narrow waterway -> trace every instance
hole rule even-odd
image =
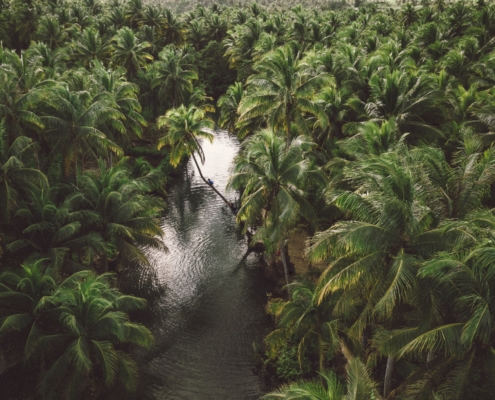
[[[261,394],[261,382],[255,371],[254,345],[262,340],[266,321],[264,310],[266,291],[255,253],[247,254],[246,240],[236,228],[234,217],[228,208],[201,179],[191,159],[181,177],[170,191],[167,200],[167,212],[162,222],[169,253],[155,252],[151,254],[159,286],[163,286],[163,294],[154,304],[150,320],[146,321],[157,338],[157,347],[142,369],[148,383],[143,398],[175,400],[175,399],[194,400],[210,399],[214,400],[258,399]],[[213,180],[216,187],[224,193],[232,161],[239,148],[239,142],[223,131],[216,131],[213,144],[203,142],[206,162],[202,169],[204,176]],[[227,193],[226,197],[233,200],[236,193]]]

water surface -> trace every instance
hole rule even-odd
[[[234,216],[222,201],[201,179],[191,159],[181,177],[170,191],[167,200],[167,211],[163,221],[165,241],[170,253],[152,252],[151,257],[155,266],[158,283],[164,287],[163,295],[153,305],[152,320],[145,322],[150,326],[157,340],[157,348],[144,367],[145,380],[154,383],[147,386],[146,398],[174,400],[179,399],[195,400],[210,399],[258,399],[262,393],[260,378],[254,373],[255,362],[253,344],[260,343],[265,332],[265,313],[266,291],[255,253],[247,254],[246,240],[236,228]],[[231,164],[239,146],[238,141],[223,131],[216,131],[213,145],[203,141],[206,162],[202,169],[204,176],[213,180],[216,187],[224,194]],[[234,201],[235,193],[227,193],[226,197]]]

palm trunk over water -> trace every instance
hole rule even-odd
[[[194,154],[192,152],[192,156],[198,170],[201,178],[207,185],[211,187],[216,194],[226,203],[231,210],[234,215],[235,215],[235,213],[231,204],[213,185],[210,185],[203,175],[199,165]]]

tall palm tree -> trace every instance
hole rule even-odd
[[[65,63],[69,58],[69,57],[65,48],[58,48],[54,50],[50,49],[50,47],[44,43],[39,42],[37,43],[32,43],[26,54],[30,60],[36,59],[39,63],[43,70],[45,78],[49,79],[53,79],[60,75],[65,68]]]
[[[22,230],[15,240],[7,244],[6,248],[8,252],[27,255],[38,254],[50,260],[50,269],[56,273],[64,273],[82,269],[91,265],[94,258],[103,251],[104,247],[101,236],[95,232],[86,232],[83,227],[90,221],[95,220],[98,216],[88,210],[80,211],[78,205],[82,198],[79,194],[70,195],[57,202],[58,191],[55,187],[51,189],[46,186],[40,188],[30,185],[25,200],[25,205],[17,210],[15,217],[18,227]]]
[[[323,382],[319,381],[306,381],[294,382],[264,396],[263,399],[270,400],[275,400],[279,399],[292,400],[356,400],[381,399],[376,388],[377,384],[373,380],[369,370],[358,358],[351,358],[347,363],[346,369],[347,379],[345,390],[339,381],[338,376],[333,372],[321,373]]]
[[[111,120],[113,127],[124,133],[125,128],[122,122],[124,118],[123,114],[117,110],[111,96],[104,97],[100,96],[94,98],[86,91],[71,91],[65,86],[60,85],[55,90],[55,95],[50,97],[45,107],[45,115],[41,118],[46,126],[43,138],[51,144],[50,158],[62,153],[63,173],[66,179],[72,174],[77,185],[78,169],[78,163],[84,170],[84,161],[87,154],[96,159],[100,156],[105,156],[110,152],[118,156],[122,155],[122,149],[108,138],[100,129],[104,123]]]
[[[211,132],[214,126],[213,120],[205,117],[205,110],[192,106],[186,107],[183,105],[178,108],[169,110],[165,115],[157,118],[157,128],[167,127],[167,133],[158,141],[158,150],[167,145],[171,147],[170,154],[170,162],[172,166],[176,167],[184,156],[192,156],[194,162],[202,179],[229,207],[234,212],[233,207],[229,201],[211,184],[205,179],[203,175],[195,154],[197,153],[202,164],[205,160],[204,153],[198,139],[202,138],[213,142],[214,136]]]
[[[149,42],[140,42],[136,35],[131,29],[124,27],[117,32],[113,39],[113,48],[112,61],[115,65],[124,67],[127,71],[127,78],[130,80],[136,75],[147,62],[153,60],[153,57],[145,51],[151,46]]]
[[[154,63],[152,69],[152,73],[154,77],[152,83],[152,88],[158,88],[158,95],[161,103],[167,108],[171,107],[175,108],[184,103],[186,92],[192,93],[193,89],[193,83],[198,77],[196,68],[192,62],[192,55],[186,50],[181,49],[176,50],[168,46],[159,55],[160,60]]]
[[[47,179],[38,169],[27,166],[25,162],[36,157],[36,143],[29,138],[24,136],[17,137],[11,146],[8,145],[8,136],[5,129],[5,123],[0,123],[0,220],[0,224],[4,224],[9,223],[11,218],[20,207],[21,196],[21,192],[23,185],[40,183],[48,184]]]
[[[494,249],[491,244],[483,244],[468,250],[464,248],[457,252],[441,253],[425,263],[419,271],[421,282],[425,290],[435,303],[438,322],[425,331],[419,326],[387,333],[382,345],[397,352],[399,358],[411,355],[415,358],[429,359],[427,364],[423,365],[414,373],[396,390],[397,394],[404,391],[410,395],[431,396],[433,389],[444,398],[455,399],[489,399],[495,387],[493,381],[489,377],[492,373],[495,360],[494,336],[493,282]]]
[[[137,260],[142,263],[149,263],[144,249],[152,247],[167,250],[162,240],[163,232],[160,226],[159,216],[164,203],[158,198],[148,194],[152,187],[146,179],[136,180],[130,178],[130,170],[124,165],[120,164],[107,168],[106,162],[99,160],[99,174],[86,174],[81,179],[80,187],[85,200],[82,210],[87,209],[98,216],[91,223],[91,229],[99,233],[105,243],[105,250],[100,253],[103,272],[107,272],[109,259],[121,261],[128,260]]]
[[[176,46],[180,46],[184,44],[186,36],[185,34],[185,30],[181,21],[173,14],[171,10],[165,8],[164,13],[164,18],[165,32],[164,34],[165,44],[171,44]]]
[[[46,43],[53,50],[58,47],[62,47],[68,36],[66,31],[61,27],[57,15],[48,15],[42,17],[39,21],[37,30],[35,35],[37,39]]]
[[[27,134],[26,130],[29,129],[36,131],[45,127],[39,116],[35,111],[35,105],[39,105],[43,97],[41,89],[42,85],[22,93],[18,85],[19,80],[17,76],[11,73],[0,71],[0,118],[5,121],[5,129],[7,130],[9,138],[9,144],[13,143],[16,137]]]
[[[122,349],[122,345],[127,344],[137,345],[149,349],[154,343],[152,334],[143,325],[130,322],[127,312],[146,307],[146,300],[135,297],[123,295],[111,286],[111,275],[105,274],[97,277],[93,272],[83,271],[67,278],[47,301],[47,309],[51,310],[52,326],[31,330],[26,346],[26,359],[35,359],[40,356],[48,360],[47,370],[41,379],[39,386],[39,393],[43,398],[86,399],[95,388],[102,387],[103,391],[113,388],[116,383],[123,385],[128,391],[136,390],[138,376],[136,363],[131,356]]]
[[[223,128],[227,129],[231,133],[235,133],[238,116],[237,110],[242,99],[244,92],[243,86],[241,82],[235,82],[233,85],[229,86],[226,93],[220,97],[217,104],[220,111],[220,115],[218,123]]]
[[[248,95],[243,98],[239,107],[240,121],[247,120],[261,116],[266,118],[270,127],[274,129],[283,128],[286,134],[288,144],[291,137],[291,124],[295,124],[299,132],[309,135],[310,131],[304,117],[305,113],[316,115],[324,126],[326,125],[326,116],[317,104],[311,100],[317,90],[325,84],[331,83],[331,76],[325,73],[315,73],[300,61],[290,46],[284,46],[265,56],[262,60],[255,64],[254,68],[258,73],[248,78]]]
[[[39,259],[33,263],[21,265],[21,271],[5,272],[0,275],[0,344],[3,349],[11,348],[10,352],[16,351],[19,356],[12,363],[17,363],[22,361],[27,339],[30,331],[35,330],[41,322],[40,317],[42,308],[46,297],[52,295],[56,287],[56,284],[52,277],[45,273],[46,268],[42,266],[46,259]]]
[[[267,306],[267,312],[276,318],[277,328],[266,336],[265,341],[272,356],[278,354],[280,347],[289,341],[298,343],[298,358],[301,370],[303,357],[313,343],[317,343],[317,350],[319,361],[319,373],[323,373],[325,369],[325,358],[332,356],[340,349],[340,341],[339,336],[342,322],[335,317],[333,310],[338,301],[331,301],[319,302],[319,293],[315,283],[311,281],[295,282],[291,284],[292,299],[288,301],[277,299],[271,300]]]
[[[366,112],[371,118],[380,119],[384,119],[395,118],[398,127],[402,133],[410,132],[413,134],[424,136],[425,134],[438,135],[438,131],[431,125],[431,116],[432,110],[436,110],[436,118],[441,114],[442,108],[438,107],[439,103],[438,98],[438,92],[428,76],[411,74],[401,71],[396,71],[382,77],[377,74],[373,75],[369,81],[371,96],[370,100],[366,105]],[[424,112],[428,109],[428,113]]]
[[[314,235],[309,256],[314,260],[331,260],[330,265],[322,275],[320,300],[324,301],[325,297],[336,290],[343,290],[341,311],[345,314],[346,304],[351,305],[358,301],[362,302],[360,311],[349,331],[357,341],[367,326],[374,322],[382,322],[391,327],[403,323],[401,310],[415,305],[416,274],[421,258],[431,255],[433,251],[448,247],[450,240],[436,225],[438,221],[433,211],[427,207],[422,197],[421,186],[417,184],[407,153],[393,152],[370,158],[358,163],[352,163],[345,168],[344,177],[350,186],[350,190],[338,190],[330,195],[331,202],[341,210],[346,219],[338,222],[325,231]],[[387,363],[387,371],[384,386],[384,397],[389,394],[395,357],[390,356]]]
[[[73,41],[72,46],[73,48],[71,57],[77,61],[81,61],[85,67],[89,67],[91,62],[98,60],[106,64],[110,61],[110,51],[111,47],[109,41],[103,40],[96,29],[91,28],[87,28]]]
[[[297,221],[300,215],[305,215],[310,221],[312,217],[312,208],[305,198],[305,186],[311,175],[318,176],[317,171],[311,171],[309,161],[305,156],[314,144],[301,136],[289,142],[289,146],[286,146],[284,138],[278,136],[271,130],[264,130],[246,141],[244,149],[240,156],[236,159],[233,173],[229,180],[228,187],[235,189],[242,189],[241,206],[237,215],[238,222],[244,221],[248,226],[255,226],[261,221],[263,226],[257,232],[253,240],[265,239],[279,247],[282,257],[286,281],[290,284],[289,271],[285,243],[287,232]]]
[[[110,129],[113,133],[117,132],[118,136],[113,141],[124,147],[129,144],[131,137],[141,137],[143,130],[147,125],[145,118],[141,115],[142,107],[138,100],[139,89],[137,85],[127,81],[125,77],[125,72],[122,68],[115,70],[109,69],[105,69],[101,63],[96,62],[93,71],[95,80],[101,91],[101,93],[95,97],[96,102],[100,97],[105,101],[105,96],[110,95],[114,103],[114,108],[123,115],[123,122],[125,129],[125,133],[118,129]],[[112,128],[112,122],[109,126]]]

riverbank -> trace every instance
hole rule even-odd
[[[306,276],[314,278],[318,277],[326,267],[325,263],[312,264],[306,256],[309,245],[310,237],[306,226],[300,225],[289,234],[288,247],[289,263],[291,267],[291,281],[300,276]],[[270,290],[267,297],[275,297],[286,298],[287,292],[284,288],[286,284],[281,257],[277,256],[274,264],[265,261],[263,264],[265,280],[267,280]]]

